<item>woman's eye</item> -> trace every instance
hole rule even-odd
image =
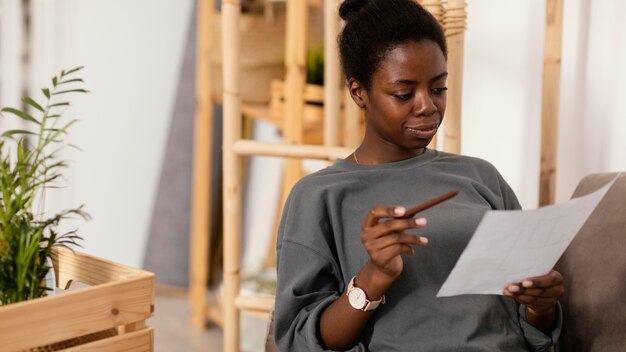
[[[432,90],[434,94],[439,95],[440,95],[446,92],[449,89],[446,87],[441,87],[439,88],[433,88]]]
[[[409,100],[412,96],[412,93],[408,93],[406,94],[394,94],[393,96],[397,99],[401,101],[405,101]]]

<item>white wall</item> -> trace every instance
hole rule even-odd
[[[462,122],[462,153],[487,159],[497,167],[515,191],[525,207],[532,206],[538,202],[540,115],[544,11],[542,5],[545,1],[484,0],[470,1],[468,9],[468,29],[466,33]]]
[[[82,152],[66,154],[73,160],[72,168],[68,173],[69,189],[48,198],[55,207],[72,207],[84,203],[93,220],[76,223],[84,237],[84,250],[88,253],[133,266],[142,266],[143,258],[167,134],[176,91],[188,25],[192,14],[192,0],[60,0],[52,1],[38,0],[34,6],[39,19],[34,42],[36,61],[33,85],[38,87],[49,82],[49,77],[62,69],[85,65],[82,75],[91,94],[74,96],[75,109],[68,111],[68,117],[77,116],[81,121],[70,133],[72,141],[81,148]]]
[[[565,199],[569,197],[581,177],[590,173],[626,170],[626,71],[626,6],[626,2],[617,0],[605,1],[566,1],[564,31],[563,56],[563,73],[561,83],[561,106],[559,140],[559,154],[557,180],[557,199]]]
[[[7,106],[18,107],[24,83],[22,56],[23,45],[23,27],[20,15],[23,11],[22,1],[18,0],[0,0],[0,106],[4,107]],[[4,119],[0,122],[3,128],[10,129],[20,127],[18,121]]]

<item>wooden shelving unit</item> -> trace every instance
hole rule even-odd
[[[224,258],[223,290],[218,307],[206,304],[206,272],[192,267],[192,301],[201,302],[193,304],[193,321],[198,326],[204,326],[207,317],[224,327],[224,351],[239,351],[239,317],[242,312],[266,317],[273,306],[273,297],[240,296],[242,180],[242,157],[258,155],[288,158],[284,195],[301,176],[300,159],[317,159],[330,161],[348,156],[360,141],[361,135],[347,132],[360,130],[359,109],[351,100],[346,90],[341,88],[341,74],[335,40],[340,27],[337,11],[340,0],[324,0],[325,71],[324,75],[326,84],[323,89],[307,86],[305,80],[307,1],[287,1],[286,77],[284,83],[275,83],[272,87],[274,101],[269,107],[241,103],[239,60],[239,32],[240,4],[238,0],[222,0],[223,81],[224,91],[222,102],[224,106],[223,146]],[[461,118],[464,41],[467,17],[465,0],[417,0],[438,19],[443,26],[448,43],[448,103],[443,128],[443,141],[438,143],[446,152],[461,153]],[[560,68],[560,34],[562,23],[562,0],[547,0],[543,101],[541,195],[554,193],[556,123],[558,112],[558,84]],[[244,114],[263,119],[281,127],[285,137],[284,143],[278,144],[265,143],[242,138],[242,118]],[[199,49],[210,47],[206,27],[201,23],[211,20],[206,8],[212,6],[214,0],[199,0],[199,30],[204,33],[199,39]],[[192,266],[206,267],[207,239],[192,241]],[[196,218],[208,214],[198,198],[198,208],[194,210],[194,238],[208,235],[207,219]],[[314,126],[319,130],[320,114],[323,114],[323,145],[311,145],[304,135],[307,128]],[[205,121],[208,114],[202,107],[210,95],[204,92],[206,84],[198,85],[198,121]],[[201,187],[196,193],[208,204],[208,190]],[[317,102],[321,97],[324,108],[307,106],[307,101]],[[204,178],[209,178],[206,167],[202,167]],[[205,55],[199,52],[198,61],[206,60]],[[198,80],[209,80],[208,74],[203,74]],[[203,156],[196,159],[200,163],[207,158]],[[204,128],[205,138],[209,136]],[[197,148],[204,147],[198,142]]]
[[[306,110],[307,92],[305,80],[307,1],[287,1],[286,79],[284,85],[284,113],[283,129],[285,144],[271,144],[242,139],[241,130],[242,108],[239,89],[239,73],[237,63],[239,55],[238,21],[240,16],[240,6],[236,0],[227,0],[222,4],[223,25],[223,43],[229,43],[224,49],[224,143],[223,147],[224,165],[224,292],[222,305],[224,314],[224,351],[239,351],[239,314],[248,311],[266,313],[271,309],[274,301],[270,298],[240,296],[241,230],[240,215],[242,207],[241,158],[245,155],[263,155],[289,158],[286,173],[285,192],[302,176],[299,159],[305,158],[326,160],[330,161],[348,156],[354,149],[339,146],[341,97],[346,95],[341,92],[339,63],[338,58],[337,46],[330,44],[326,46],[325,82],[333,82],[324,86],[324,146],[304,144],[303,134],[308,115]],[[464,15],[465,1],[452,1],[447,4],[456,11],[454,20],[448,18],[449,25],[463,30],[448,31],[458,44],[450,48],[457,74],[462,75],[462,48],[465,19]],[[327,42],[333,43],[338,33],[339,23],[337,12],[339,0],[326,0],[324,4],[326,13],[325,20],[325,34]],[[358,124],[358,109],[346,108],[349,123]],[[459,97],[449,97],[460,106],[460,88],[462,80],[458,79],[453,84],[460,86],[451,95],[459,94]],[[428,1],[428,7],[446,10],[441,2]],[[460,128],[445,126],[451,132],[460,132]],[[350,145],[354,147],[360,137],[351,138]],[[448,118],[451,124],[460,122],[460,118]],[[460,140],[459,133],[451,134],[450,139]],[[278,91],[281,86],[275,86]]]

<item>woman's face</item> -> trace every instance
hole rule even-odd
[[[378,151],[378,153],[392,153],[400,157],[409,157],[421,152],[421,148],[426,147],[434,136],[443,118],[446,106],[446,89],[447,67],[445,57],[437,44],[429,40],[425,40],[418,42],[412,41],[401,44],[388,51],[372,77],[370,89],[359,88],[359,82],[349,81],[352,94],[360,94],[360,105],[364,108],[367,125],[363,146],[369,151]],[[379,155],[384,159],[384,155]]]

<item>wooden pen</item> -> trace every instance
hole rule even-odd
[[[399,218],[408,218],[412,217],[418,213],[439,204],[447,200],[452,198],[458,194],[460,190],[454,190],[449,192],[448,192],[439,196],[429,200],[410,209],[408,209],[404,215]]]

